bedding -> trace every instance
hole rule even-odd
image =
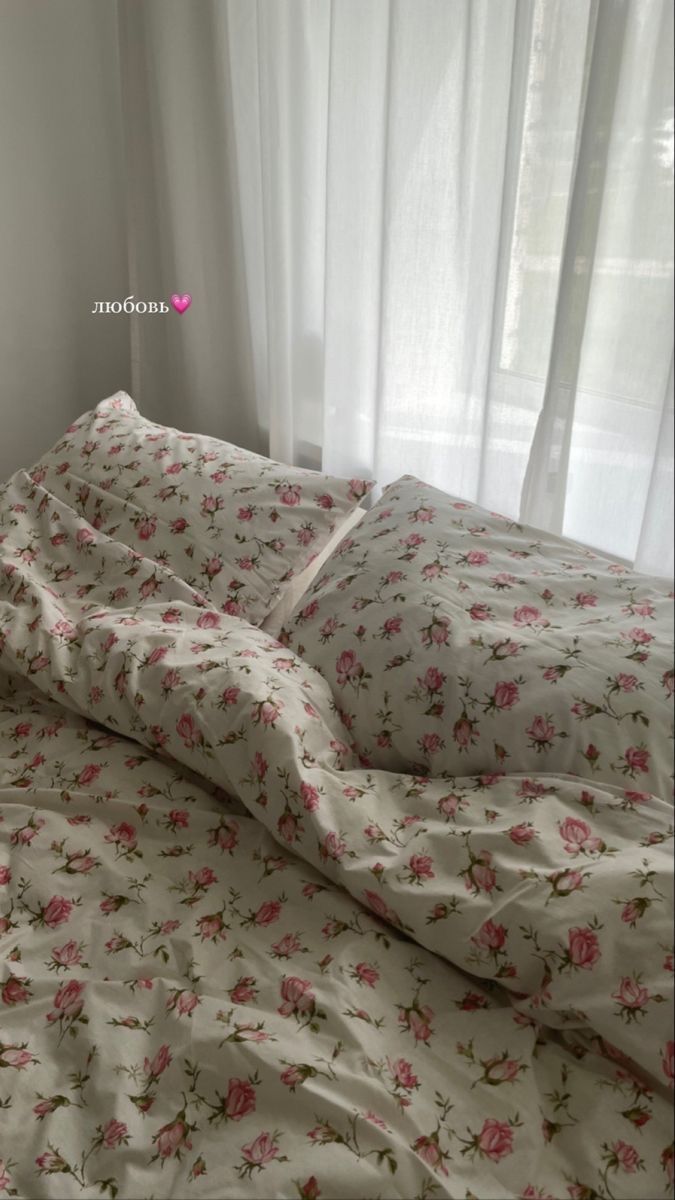
[[[36,1197],[437,1197],[543,1200],[666,1196],[672,1181],[672,810],[657,761],[652,790],[635,791],[631,778],[517,748],[517,763],[437,771],[402,739],[368,762],[369,706],[346,721],[339,684],[271,635],[209,603],[161,552],[149,557],[131,531],[96,528],[61,495],[20,471],[0,494],[0,934],[3,972],[0,1011],[0,1194]],[[660,652],[640,663],[651,750],[657,760],[664,722],[652,676],[661,670]],[[534,677],[540,643],[523,643],[522,670]],[[419,674],[429,665],[420,647],[409,646],[407,662]],[[341,564],[363,532],[370,514],[337,553]],[[580,640],[587,675],[597,643]],[[524,604],[538,584],[525,577],[520,589]],[[369,528],[360,551],[381,544]]]
[[[336,697],[345,734],[364,764],[431,774],[487,772],[573,772],[596,783],[627,787],[639,805],[641,792],[672,794],[672,717],[675,680],[672,655],[673,591],[667,580],[641,575],[550,534],[527,527],[443,493],[409,476],[389,486],[379,501],[337,549],[282,631],[282,639],[324,674]]]
[[[372,487],[372,481],[342,479],[282,464],[211,437],[181,432],[144,419],[127,393],[118,392],[78,419],[32,469],[32,477],[66,501],[94,527],[139,547],[145,555],[175,568],[194,589],[196,603],[207,600],[218,609],[259,624],[287,591],[291,580],[311,563],[340,525]]]

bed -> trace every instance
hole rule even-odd
[[[672,592],[669,585],[405,477],[389,487],[365,515],[359,508],[371,485],[288,468],[217,441],[152,425],[120,392],[80,419],[32,470],[15,473],[0,498],[0,1195],[56,1198],[245,1197],[579,1200],[668,1196],[673,1178],[672,891]]]

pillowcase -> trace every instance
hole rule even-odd
[[[371,481],[342,479],[300,468],[287,466],[211,437],[180,432],[144,419],[127,393],[118,392],[78,419],[59,442],[39,460],[31,472],[32,479],[69,504],[95,528],[142,551],[143,555],[171,568],[194,588],[198,598],[222,611],[260,625],[298,572],[302,572],[324,547],[335,530],[373,486]]]
[[[330,557],[353,527],[358,524],[365,514],[365,509],[357,507],[340,525],[327,544],[312,562],[290,582],[282,597],[262,623],[262,629],[271,636],[277,638],[286,623],[321,570],[326,560]]]
[[[530,772],[572,773],[627,788],[634,804],[650,790],[666,798],[672,791],[669,737],[672,726],[672,593],[666,580],[643,576],[553,535],[527,527],[450,496],[409,476],[387,487],[382,497],[341,543],[282,631],[280,637],[326,677],[363,765],[433,776]]]

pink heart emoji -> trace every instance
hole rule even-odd
[[[184,295],[176,294],[171,295],[171,303],[175,310],[180,314],[184,313],[190,306],[192,302],[192,298],[190,294],[185,293]]]

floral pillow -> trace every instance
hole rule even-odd
[[[568,542],[455,499],[409,476],[387,487],[381,499],[340,544],[283,629],[280,637],[327,677],[354,747],[365,765],[428,775],[530,772],[572,773],[629,788],[635,804],[649,791],[666,796],[672,791],[669,735],[672,729],[672,592],[666,581],[641,575]]]
[[[140,550],[143,555],[171,568],[195,589],[196,599],[259,625],[297,574],[309,565],[372,486],[371,481],[347,480],[279,463],[211,437],[180,432],[144,419],[129,396],[120,391],[78,419],[32,469],[32,479],[69,504],[96,529]]]

